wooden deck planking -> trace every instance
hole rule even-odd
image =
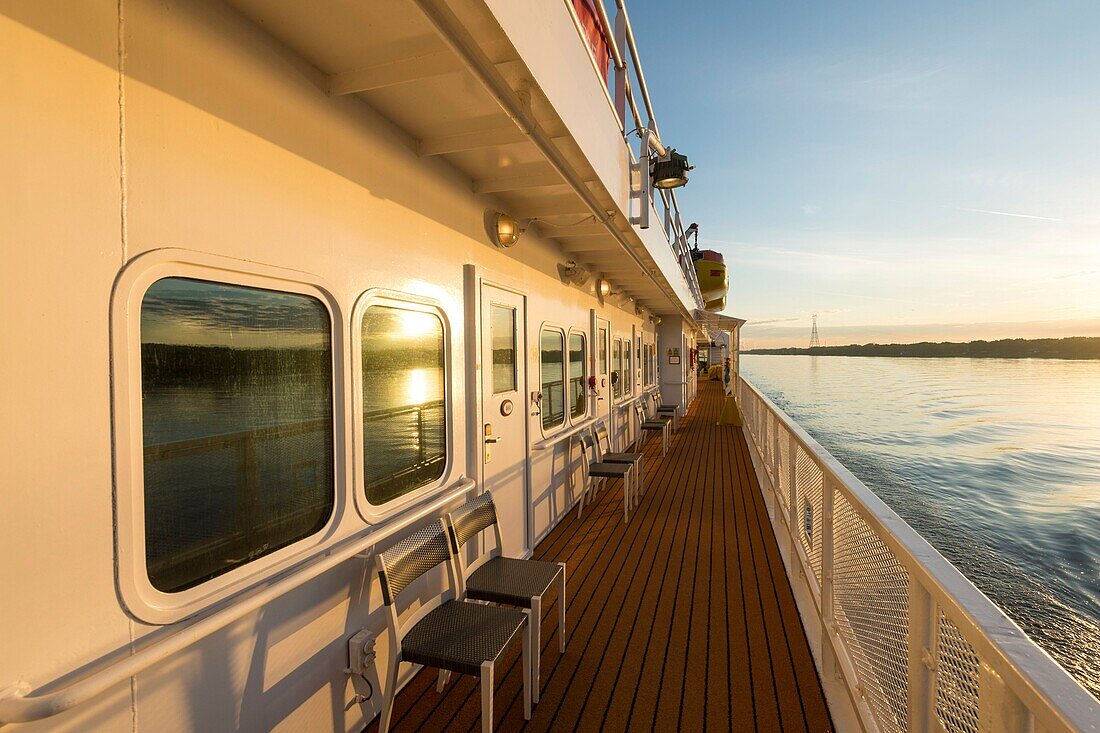
[[[558,653],[557,594],[549,596],[543,610],[541,699],[528,724],[522,716],[522,678],[518,654],[511,655],[498,672],[494,699],[497,730],[625,730],[832,731],[816,672],[741,430],[715,425],[723,398],[719,384],[705,381],[664,458],[655,435],[645,443],[647,492],[627,525],[622,522],[622,493],[617,481],[605,488],[580,520],[573,509],[536,548],[535,557],[568,563],[568,645],[565,655]],[[473,677],[455,676],[443,694],[435,693],[435,670],[422,670],[397,697],[393,730],[477,730],[480,722],[479,682]]]

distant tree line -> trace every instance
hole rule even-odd
[[[809,348],[754,349],[742,352],[748,354],[909,357],[1013,358],[1096,359],[1100,359],[1100,337],[1070,337],[1058,339],[1005,339],[992,341],[950,342],[924,342],[909,344],[883,344],[871,343],[860,345],[832,346]]]
[[[282,380],[290,376],[315,378],[328,376],[331,372],[331,357],[328,349],[314,348],[288,348],[282,349],[184,345],[147,343],[142,345],[142,382],[145,389],[183,384],[198,385],[252,385]]]

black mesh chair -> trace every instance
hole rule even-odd
[[[379,727],[380,733],[388,733],[391,720],[400,664],[407,662],[480,677],[482,702],[482,732],[492,731],[494,671],[505,650],[519,637],[522,642],[525,719],[530,720],[531,696],[529,650],[529,611],[461,601],[459,577],[443,523],[436,522],[410,535],[376,557],[383,601],[387,609],[391,656]],[[450,584],[442,594],[425,602],[404,621],[400,621],[396,600],[403,590],[425,574],[445,563]]]
[[[655,391],[650,393],[650,397],[655,414],[659,417],[664,418],[670,418],[672,421],[672,427],[673,431],[678,430],[679,424],[679,405],[666,405],[658,401],[657,393]]]
[[[461,587],[466,598],[530,609],[530,675],[532,682],[532,703],[538,703],[540,690],[541,618],[542,599],[553,586],[557,585],[559,609],[559,651],[564,654],[566,639],[566,564],[504,557],[502,553],[502,538],[491,493],[487,491],[447,516],[446,520]],[[466,567],[463,558],[465,545],[490,527],[496,544]],[[447,680],[441,671],[438,689],[442,690]]]
[[[624,522],[629,522],[629,511],[632,503],[634,468],[633,464],[600,462],[597,458],[597,445],[591,435],[586,432],[581,434],[582,448],[582,464],[584,479],[578,509],[578,519],[582,516],[585,499],[589,491],[596,487],[602,486],[607,479],[621,479],[624,493]]]
[[[597,446],[597,461],[605,463],[619,463],[630,464],[635,467],[635,475],[638,481],[638,490],[635,497],[637,504],[645,490],[644,468],[643,466],[644,454],[637,452],[613,452],[609,434],[602,423],[594,426],[593,431]]]
[[[662,455],[666,455],[669,444],[669,436],[671,425],[671,421],[667,419],[652,419],[648,417],[642,404],[639,402],[635,404],[635,410],[639,425],[639,429],[643,434],[653,432],[660,432],[662,439]]]

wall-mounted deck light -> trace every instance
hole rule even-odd
[[[607,280],[602,278],[597,281],[597,292],[600,298],[603,299],[609,297],[612,291],[611,283]]]
[[[516,219],[502,212],[495,212],[493,219],[493,225],[491,233],[493,234],[495,244],[502,248],[509,248],[515,245],[521,235],[525,230]]]
[[[563,280],[579,287],[584,285],[588,280],[590,275],[587,270],[580,266],[575,261],[571,260],[560,266],[561,276]]]
[[[687,157],[678,153],[674,149],[670,149],[667,156],[658,156],[651,165],[651,177],[654,187],[661,189],[672,189],[684,186],[688,181],[688,171],[692,170],[693,166],[689,165]]]

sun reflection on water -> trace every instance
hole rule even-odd
[[[404,386],[405,404],[420,404],[429,400],[429,383],[427,370],[420,368],[411,369],[406,373]]]

